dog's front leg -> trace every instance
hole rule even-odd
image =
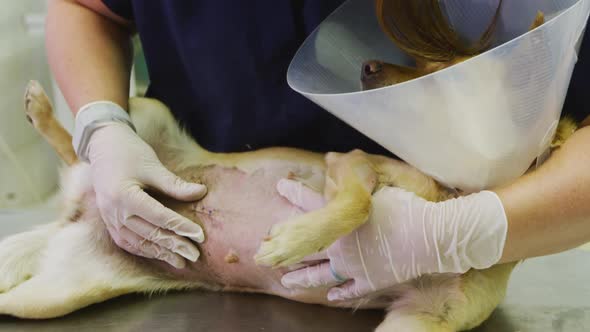
[[[377,182],[377,174],[367,155],[359,151],[354,151],[347,154],[329,153],[326,158],[328,169],[325,192],[329,202],[325,207],[297,217],[291,220],[275,225],[271,230],[269,236],[265,238],[255,258],[257,264],[276,267],[288,266],[299,262],[305,257],[323,250],[333,243],[339,238],[350,233],[364,223],[368,219],[371,203],[371,194]]]

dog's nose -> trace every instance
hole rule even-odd
[[[370,60],[372,61],[367,61],[363,63],[362,78],[365,79],[369,78],[381,72],[383,65],[382,67],[382,62],[378,61]]]

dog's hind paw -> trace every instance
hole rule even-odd
[[[9,275],[4,275],[0,276],[0,295],[1,293],[5,293],[7,292],[30,279],[33,276],[29,274],[7,274]]]
[[[48,238],[60,228],[56,222],[38,227],[34,230],[18,234],[12,235],[0,241],[0,293],[4,293],[25,282],[37,274],[40,267],[40,261],[42,257],[42,252],[46,246]]]
[[[35,122],[39,117],[44,115],[48,115],[52,113],[52,108],[48,98],[45,92],[39,82],[35,81],[30,81],[27,86],[24,98],[25,111],[27,118],[30,122]]]
[[[36,267],[31,264],[29,257],[29,255],[22,255],[16,250],[17,246],[13,245],[12,241],[3,241],[0,245],[0,293],[4,293],[26,281],[32,277],[32,274]]]

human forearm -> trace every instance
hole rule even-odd
[[[522,177],[510,185],[495,190],[503,203],[508,221],[508,234],[501,261],[506,262],[561,252],[573,248],[590,241],[590,167],[590,127],[584,127],[579,130],[537,170]]]
[[[89,163],[91,180],[100,216],[114,243],[131,254],[164,261],[177,268],[184,267],[187,260],[195,262],[198,258],[199,252],[196,244],[204,241],[203,229],[198,225],[164,206],[146,192],[145,187],[182,201],[198,201],[206,194],[206,186],[185,182],[165,167],[159,159],[154,149],[140,138],[129,124],[131,120],[125,111],[128,107],[129,82],[132,54],[129,23],[113,13],[99,0],[55,0],[50,4],[47,22],[47,46],[51,68],[72,111],[77,114],[72,143],[80,160]],[[95,101],[90,107],[83,107],[85,116],[77,112],[83,106]]]
[[[590,126],[577,131],[541,168],[522,177],[511,184],[493,191],[485,191],[437,203],[428,202],[412,193],[393,187],[384,187],[374,194],[369,221],[349,235],[340,239],[326,250],[328,261],[286,274],[282,280],[284,286],[290,288],[342,285],[330,290],[329,299],[349,299],[384,289],[428,273],[462,273],[472,268],[482,269],[500,263],[511,262],[527,258],[560,252],[590,241],[590,170]],[[301,206],[299,202],[319,201],[322,196],[309,190],[300,190],[290,181],[292,187],[283,184],[276,189],[294,204]]]
[[[91,7],[102,7],[103,12],[107,10],[100,1],[78,1],[55,0],[50,2],[47,19],[47,49],[50,66],[59,85],[72,111],[76,113],[80,107],[90,102],[100,100],[111,100],[127,110],[127,102],[129,94],[129,83],[132,55],[132,48],[130,40],[130,31],[122,21],[117,22],[81,4],[82,2]]]

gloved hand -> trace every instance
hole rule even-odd
[[[340,285],[329,290],[328,300],[344,300],[359,297],[374,291],[378,291],[428,273],[465,273],[469,268],[481,269],[489,267],[498,262],[501,257],[507,231],[507,222],[502,203],[494,192],[486,191],[438,203],[429,202],[410,192],[397,188],[385,187],[373,195],[370,217],[367,223],[349,235],[340,239],[326,250],[328,261],[285,274],[282,279],[282,285],[288,288],[330,286]],[[316,203],[323,199],[321,195],[309,189],[302,190],[301,184],[288,180],[281,180],[277,188],[282,195],[305,211],[310,202]]]
[[[126,124],[115,122],[104,122],[93,132],[89,139],[87,150],[98,208],[112,238],[118,246],[135,255],[162,260],[177,268],[183,268],[186,264],[185,259],[195,262],[200,254],[196,245],[184,237],[199,243],[204,242],[204,232],[200,226],[164,206],[146,193],[143,189],[147,187],[160,191],[179,200],[188,201],[198,200],[206,194],[206,187],[200,184],[194,184],[185,182],[164,167],[151,147],[146,143]]]

